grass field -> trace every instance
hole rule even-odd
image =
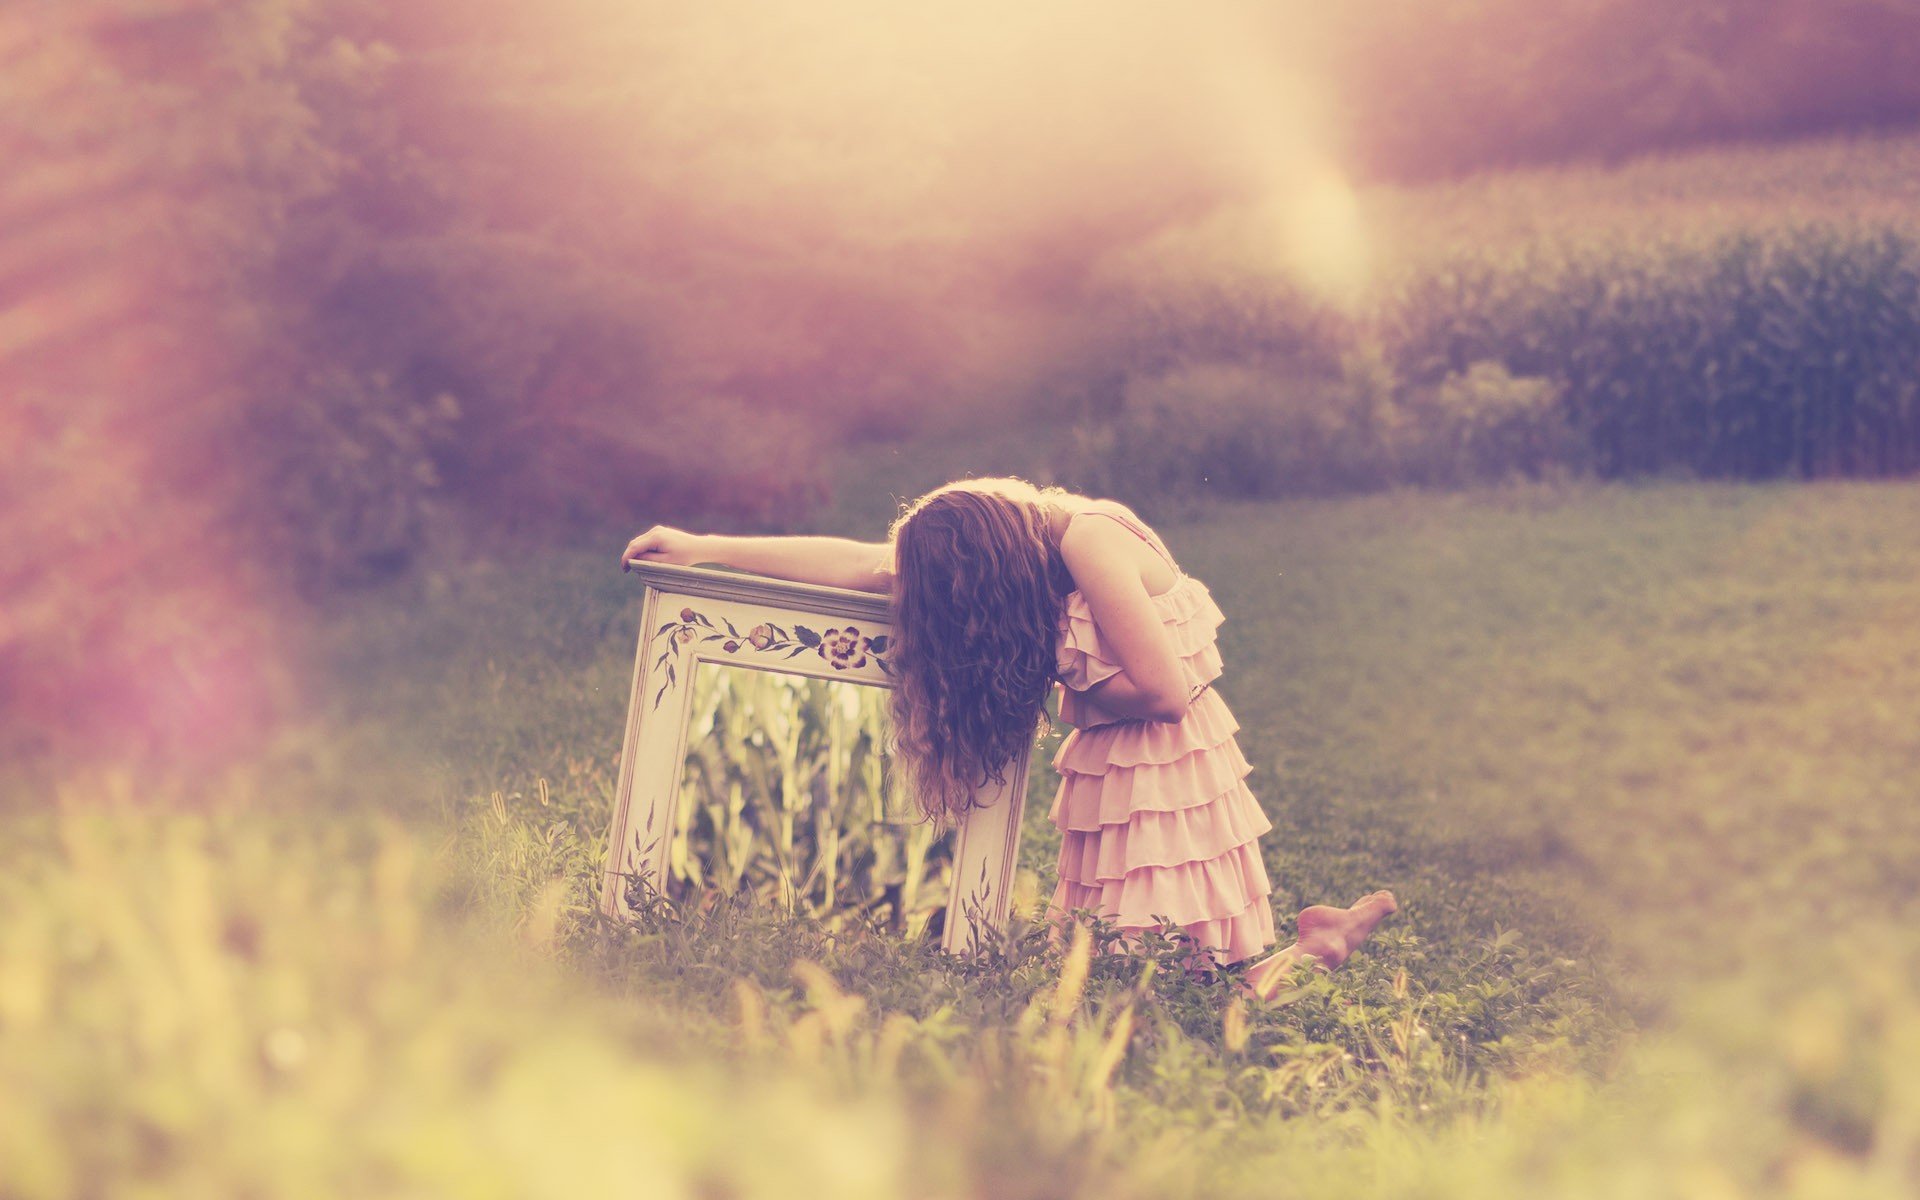
[[[1231,505],[1158,519],[1171,548],[1220,600],[1228,698],[1276,829],[1265,840],[1278,912],[1392,886],[1404,907],[1345,971],[1253,1012],[1158,968],[1053,955],[1025,929],[993,960],[959,965],[921,948],[825,933],[723,905],[642,930],[603,929],[589,914],[616,761],[637,595],[606,547],[438,570],[339,612],[327,642],[329,713],[247,768],[193,783],[109,773],[11,781],[0,873],[0,1195],[573,1195],[593,1186],[656,1195],[1433,1195],[1902,1195],[1920,1183],[1920,1090],[1898,1067],[1920,1049],[1920,945],[1911,933],[1920,847],[1920,487],[1908,484],[1753,487],[1663,484]],[[881,498],[951,464],[877,464],[838,515],[855,534],[886,515]],[[1046,748],[1037,751],[1024,895],[1049,886]]]

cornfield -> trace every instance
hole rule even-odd
[[[1401,271],[1364,309],[1339,317],[1304,304],[1237,291],[1162,309],[1131,325],[1117,403],[1078,422],[1068,473],[1087,489],[1154,495],[1190,492],[1256,497],[1329,494],[1408,484],[1443,486],[1571,474],[1623,479],[1670,476],[1743,480],[1902,476],[1920,469],[1920,236],[1894,225],[1818,223],[1611,241],[1569,238],[1432,255]]]
[[[1815,225],[1764,232],[1746,230],[1638,247],[1537,247],[1517,260],[1482,254],[1465,256],[1414,277],[1386,305],[1382,317],[1389,354],[1405,381],[1436,386],[1485,362],[1497,363],[1516,376],[1552,380],[1561,388],[1568,423],[1582,434],[1592,465],[1605,478],[1678,470],[1718,479],[1898,475],[1920,468],[1920,243],[1903,230]]]
[[[873,922],[910,937],[919,936],[947,896],[951,854],[930,823],[919,820],[885,753],[886,693],[878,688],[705,663],[696,673],[667,890],[678,901],[706,892],[731,895],[746,891],[784,910],[831,922]]]

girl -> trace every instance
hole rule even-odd
[[[698,535],[657,525],[628,544],[621,562],[716,563],[796,581],[890,594],[895,606],[897,684],[891,695],[895,760],[927,815],[949,822],[965,814],[977,788],[1030,750],[1052,684],[1060,684],[1060,721],[1075,727],[1052,760],[1062,778],[1050,816],[1062,832],[1059,877],[1048,911],[1057,923],[1087,909],[1133,935],[1171,919],[1220,965],[1246,962],[1275,942],[1269,882],[1256,840],[1272,826],[1243,780],[1251,768],[1234,739],[1239,724],[1212,685],[1222,672],[1213,632],[1224,619],[1204,583],[1182,572],[1158,537],[1118,502],[1000,477],[950,482],[912,502],[893,523],[885,544],[815,536],[749,537]],[[1312,905],[1298,915],[1298,941],[1245,971],[1242,988],[1268,998],[1303,957],[1322,970],[1337,968],[1397,903],[1380,890],[1346,908]]]

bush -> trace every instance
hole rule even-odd
[[[1482,361],[1463,372],[1452,373],[1434,390],[1418,393],[1411,399],[1400,464],[1406,476],[1421,482],[1455,484],[1502,481],[1517,475],[1535,479],[1576,466],[1582,457],[1580,444],[1565,419],[1559,384],[1546,378],[1514,376],[1498,363]]]
[[[1090,301],[1098,329],[1102,364],[1135,376],[1160,376],[1225,362],[1263,365],[1325,374],[1337,369],[1340,354],[1353,333],[1351,322],[1334,308],[1298,288],[1276,280],[1221,279],[1198,283],[1143,273],[1126,281],[1107,283]]]
[[[1371,426],[1338,384],[1278,378],[1242,364],[1212,363],[1128,381],[1120,414],[1115,419],[1084,421],[1077,428],[1069,474],[1088,488],[1134,495],[1186,496],[1208,494],[1258,497],[1343,492],[1380,482],[1385,457],[1381,431]]]
[[[421,403],[385,374],[332,369],[316,373],[300,394],[258,405],[250,424],[255,460],[262,468],[253,515],[268,542],[286,554],[295,575],[311,584],[362,580],[405,565],[419,547],[442,485],[439,460],[453,443],[462,410],[451,394],[440,393]]]
[[[1407,389],[1376,346],[1360,345],[1344,356],[1339,380],[1275,380],[1250,367],[1216,363],[1129,383],[1122,412],[1115,420],[1086,420],[1076,427],[1074,475],[1090,488],[1139,495],[1268,497],[1336,494],[1406,482],[1455,485],[1540,477],[1577,469],[1586,457],[1561,408],[1559,386],[1549,379],[1514,376],[1496,362],[1482,362],[1446,377],[1437,387]]]

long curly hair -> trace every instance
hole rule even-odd
[[[924,816],[947,826],[975,807],[974,793],[989,780],[1003,784],[1018,756],[1029,753],[1038,733],[1053,728],[1044,705],[1056,671],[1058,629],[1073,580],[1049,531],[1048,503],[1070,493],[1011,477],[958,480],[931,491],[906,507],[892,524],[897,680],[890,699],[894,759]]]

